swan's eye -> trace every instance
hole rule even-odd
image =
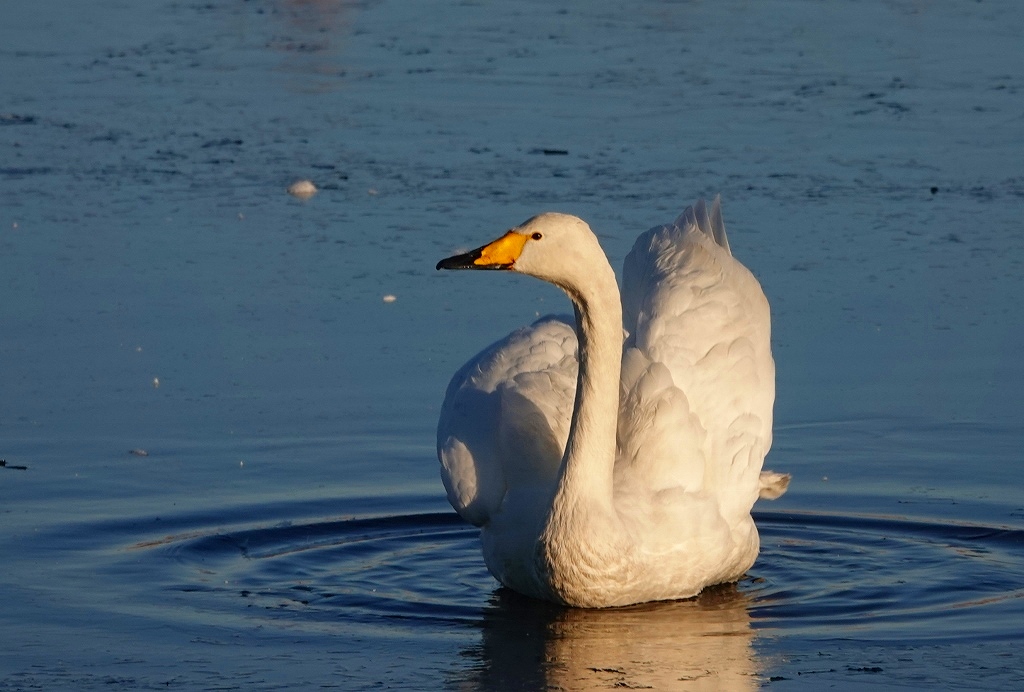
[[[534,232],[531,236],[533,240],[541,240],[543,236],[542,235],[542,234],[538,232]]]

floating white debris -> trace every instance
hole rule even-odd
[[[387,294],[382,297],[383,302],[386,303],[391,303],[395,302],[397,299],[396,295],[391,294]]]
[[[375,188],[369,188],[367,192],[370,196],[375,196],[379,194],[379,191]]]
[[[309,180],[300,180],[295,182],[287,188],[287,192],[295,197],[305,200],[310,198],[317,193],[317,189],[313,182]]]
[[[159,378],[158,377],[154,377],[152,383],[152,385],[154,389],[159,388],[160,384]]]
[[[148,457],[149,453],[144,449],[140,448],[130,449],[129,453],[132,455],[142,457]]]

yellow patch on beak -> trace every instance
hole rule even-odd
[[[512,269],[515,262],[519,257],[528,237],[514,231],[509,231],[505,235],[489,244],[472,251],[441,260],[436,266],[437,270],[446,269],[474,269],[507,270]]]
[[[506,267],[513,264],[519,257],[528,238],[524,235],[510,230],[502,237],[479,249],[480,255],[472,263],[478,267],[498,266]]]

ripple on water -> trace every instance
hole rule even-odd
[[[60,530],[39,543],[78,551],[76,558],[40,576],[40,585],[73,597],[67,615],[98,642],[90,657],[103,654],[111,636],[133,638],[132,658],[116,662],[131,687],[158,686],[173,678],[184,686],[245,680],[251,689],[274,689],[297,682],[355,689],[384,685],[409,689],[515,689],[680,688],[680,681],[710,679],[719,689],[752,690],[765,683],[804,681],[813,687],[870,675],[875,684],[1014,689],[1022,680],[1015,653],[1024,609],[1024,531],[1003,527],[817,512],[761,512],[756,515],[762,538],[761,557],[742,582],[707,589],[695,599],[604,610],[569,609],[524,598],[498,587],[483,566],[476,530],[449,513],[387,513],[375,499],[350,502],[362,515],[326,518],[329,504],[302,502],[237,507],[210,514],[92,522]],[[41,662],[29,672],[43,686],[62,678],[64,668]]]
[[[762,537],[762,554],[748,576],[736,586],[712,590],[683,608],[743,609],[752,627],[860,640],[939,641],[1014,636],[1024,612],[1024,531],[1010,528],[818,513],[764,512],[756,514]],[[339,619],[358,627],[402,626],[410,630],[477,624],[515,596],[500,591],[483,566],[475,530],[448,512],[278,524],[222,531],[197,528],[171,536],[136,541],[127,553],[165,573],[162,590],[203,595],[193,606],[214,616],[237,611],[239,597],[270,620],[313,627],[315,623],[337,625]],[[647,613],[665,605],[633,607]],[[178,567],[166,571],[168,559]]]
[[[220,616],[237,611],[239,597],[246,600],[246,607],[261,610],[268,619],[316,629],[320,625],[337,626],[339,619],[352,627],[380,628],[384,623],[393,634],[397,625],[412,629],[427,629],[475,622],[494,585],[478,557],[476,532],[453,514],[437,513],[292,523],[227,531],[192,531],[134,544],[129,552],[151,551],[158,560],[171,559],[177,566],[172,580],[164,579],[163,590],[203,594],[204,606]]]
[[[758,516],[763,545],[761,557],[753,569],[755,602],[751,612],[759,626],[802,631],[828,637],[880,641],[956,641],[1017,636],[1024,609],[1024,531],[1013,528],[917,521],[894,517],[868,517],[804,513],[763,513]]]

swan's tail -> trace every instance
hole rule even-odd
[[[791,475],[766,470],[760,473],[759,484],[759,499],[775,500],[785,493],[791,480]]]
[[[675,225],[684,230],[687,226],[694,226],[711,238],[731,255],[731,251],[727,237],[721,211],[720,195],[716,195],[712,201],[709,210],[704,198],[699,199],[693,206],[688,206],[676,220]]]

